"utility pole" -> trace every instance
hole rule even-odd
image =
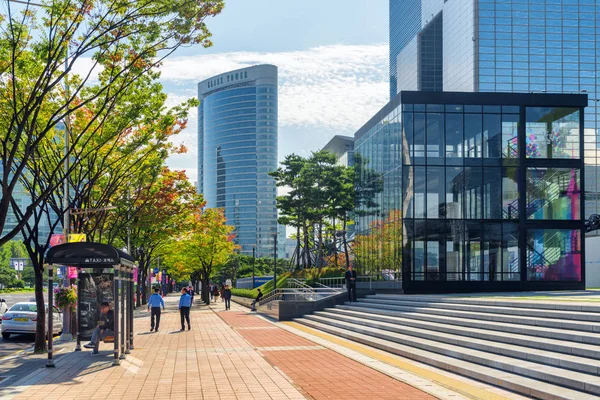
[[[64,243],[69,243],[70,219],[69,190],[69,169],[70,163],[69,156],[70,134],[69,118],[67,114],[64,121],[65,126],[64,135],[64,170],[63,193],[63,208],[64,212],[63,227],[63,237]],[[63,312],[63,331],[59,340],[70,341],[73,339],[71,332],[71,313],[70,308]],[[70,281],[68,271],[68,267],[64,266],[63,286],[66,288],[70,286]],[[65,78],[65,92],[68,102],[69,96],[69,89],[68,80]],[[68,46],[67,48],[65,58],[65,72],[68,72]]]
[[[256,288],[255,287],[255,259],[256,245],[253,246],[253,250],[252,269],[252,289]]]
[[[274,272],[273,270],[274,277],[274,281],[273,290],[276,290],[277,280],[276,270],[277,266],[277,233],[275,233],[274,236]]]

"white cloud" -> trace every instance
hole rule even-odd
[[[355,130],[368,120],[387,100],[388,92],[388,80],[387,67],[388,47],[384,43],[374,45],[334,45],[318,47],[303,51],[275,52],[271,53],[255,52],[238,52],[179,57],[166,60],[162,69],[162,81],[188,85],[227,71],[263,63],[275,64],[279,69],[279,126],[318,126],[322,128],[330,128],[346,132]]]
[[[167,105],[172,106],[197,95],[196,84],[200,81],[218,74],[252,65],[267,63],[278,66],[279,76],[279,135],[280,147],[291,148],[299,154],[313,150],[320,144],[313,131],[350,135],[372,117],[388,100],[388,46],[384,44],[370,45],[334,45],[317,47],[303,51],[275,52],[234,52],[169,58],[163,63],[161,80],[169,91]],[[169,165],[176,169],[185,169],[192,181],[197,180],[197,109],[190,111],[187,129],[172,140],[175,144],[184,143],[188,148],[188,153],[169,158]],[[294,134],[286,135],[287,128],[293,128]],[[305,133],[300,137],[296,136],[299,130]]]

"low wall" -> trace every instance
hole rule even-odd
[[[264,305],[260,305],[256,308],[258,313],[269,317],[279,321],[288,321],[316,311],[320,311],[327,308],[331,308],[344,303],[348,299],[348,295],[345,291],[333,296],[314,301],[302,301],[298,300],[288,301],[271,301]],[[236,303],[251,308],[252,299],[236,296],[232,296],[232,300]],[[357,297],[365,297],[366,295],[375,294],[375,291],[363,290],[357,290]]]

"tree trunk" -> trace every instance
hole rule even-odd
[[[136,292],[135,307],[138,308],[141,306],[141,289],[142,275],[141,271],[138,266],[138,272],[137,281]]]
[[[297,254],[296,263],[296,269],[298,270],[300,269],[301,247],[301,235],[300,224],[298,224],[297,227],[297,246],[296,250]]]
[[[347,217],[348,216],[344,215],[343,222],[343,240],[344,250],[346,261],[346,268],[348,268],[350,264],[348,247],[347,242],[347,234],[346,230],[347,226]]]
[[[202,290],[201,291],[201,297],[202,301],[206,304],[210,304],[210,294],[209,289],[210,291],[209,281],[205,279],[201,279]]]
[[[304,228],[304,250],[305,264],[305,268],[311,268],[312,264],[311,262],[311,258],[309,252],[310,252],[309,247],[309,229],[307,225],[305,225]]]
[[[336,221],[334,216],[333,218],[333,224],[332,239],[334,256],[335,264],[335,268],[339,267],[339,263],[337,247],[336,230]]]
[[[35,280],[35,298],[37,310],[36,332],[34,348],[34,353],[42,353],[47,351],[46,342],[46,317],[43,284],[43,271],[41,266],[34,266]],[[32,257],[32,263],[37,263],[33,259]],[[53,288],[49,288],[49,290],[53,290]]]

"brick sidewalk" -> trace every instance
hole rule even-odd
[[[272,366],[245,340],[225,323],[209,307],[194,307],[191,312],[192,330],[179,333],[179,314],[173,311],[163,314],[159,333],[148,333],[150,318],[135,318],[135,349],[119,367],[111,367],[112,345],[105,344],[101,346],[101,356],[92,357],[89,351],[73,352],[58,358],[56,369],[40,369],[0,390],[0,398],[31,399],[155,399],[303,399],[304,397],[283,373]],[[175,297],[168,297],[168,302],[177,301]]]
[[[73,352],[58,357],[56,369],[39,369],[24,377],[13,378],[9,385],[0,389],[0,398],[5,399],[155,399],[304,399],[359,399],[363,398],[386,399],[433,399],[433,397],[313,342],[273,325],[234,304],[231,311],[223,312],[220,302],[210,307],[194,307],[191,314],[192,331],[179,332],[179,315],[175,310],[163,314],[159,333],[148,333],[149,317],[135,318],[135,349],[119,367],[112,367],[112,345],[101,345],[101,356],[92,357],[89,351]],[[173,307],[177,297],[168,297],[167,308]]]
[[[434,397],[415,388],[321,346],[309,340],[277,327],[245,311],[236,308],[229,312],[218,312],[219,316],[238,332],[266,358],[270,363],[283,371],[310,398],[319,399],[394,399],[417,400],[434,399]]]

